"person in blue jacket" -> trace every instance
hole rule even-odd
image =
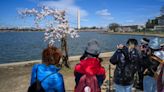
[[[42,55],[42,64],[35,64],[32,69],[31,82],[31,86],[36,80],[36,74],[39,81],[44,80],[41,83],[41,84],[43,88],[46,92],[65,92],[64,81],[63,82],[63,77],[58,71],[61,69],[57,67],[59,63],[60,59],[62,56],[61,51],[55,47],[49,46],[49,47],[43,50]]]

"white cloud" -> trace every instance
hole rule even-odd
[[[90,20],[86,18],[84,18],[80,20],[83,22],[86,22]]]
[[[70,23],[70,26],[74,27],[77,26],[77,10],[81,11],[80,12],[81,23],[83,21],[85,22],[89,20],[87,20],[88,12],[75,4],[75,0],[50,0],[52,1],[48,0],[39,0],[39,6],[47,6],[47,7],[59,9],[66,10],[67,17]]]
[[[38,4],[43,5],[53,8],[62,9],[66,10],[69,15],[76,17],[77,15],[77,10],[81,10],[80,11],[81,18],[86,17],[88,14],[89,13],[85,10],[80,8],[79,6],[75,5],[75,0],[62,0],[50,1],[44,0],[46,1],[42,1]]]
[[[110,16],[112,14],[108,12],[108,9],[102,9],[104,10],[100,10],[96,12],[97,15],[104,16]]]
[[[96,11],[96,14],[102,17],[103,19],[112,20],[115,18],[113,16],[112,18],[110,11],[109,13],[108,9],[104,9]]]
[[[126,20],[127,23],[132,23],[136,21],[129,19],[131,20]]]

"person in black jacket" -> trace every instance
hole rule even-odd
[[[140,58],[138,70],[138,77],[136,81],[136,84],[133,85],[138,89],[143,91],[143,84],[144,72],[146,68],[146,66],[144,64],[144,59],[143,59],[146,55],[147,52],[149,48],[148,45],[150,40],[146,38],[143,38],[139,41],[141,42],[139,50]]]
[[[149,51],[148,49],[147,56],[146,54],[144,58],[143,56],[144,62],[146,67],[145,74],[143,82],[144,92],[156,92],[157,90],[157,80],[156,82],[157,76],[158,76],[156,72],[158,67],[160,63],[156,60],[152,58],[151,58],[154,54],[155,53],[158,51],[160,51],[160,46],[159,39],[157,38],[150,40],[149,45]]]
[[[132,88],[134,80],[134,75],[136,72],[138,68],[139,55],[137,50],[136,48],[138,44],[137,40],[135,39],[129,39],[127,42],[127,47],[122,45],[123,44],[118,45],[117,48],[118,48],[112,57],[111,56],[110,62],[114,65],[116,65],[116,68],[114,72],[114,80],[116,92],[131,92],[132,90]]]

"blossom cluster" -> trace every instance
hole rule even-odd
[[[35,23],[37,26],[38,28],[39,26],[39,24],[45,17],[50,16],[53,18],[49,24],[48,22],[45,28],[45,30],[44,37],[45,41],[48,41],[49,45],[53,45],[55,42],[55,40],[59,40],[60,42],[61,38],[66,37],[67,33],[68,34],[73,38],[79,37],[79,36],[76,31],[72,28],[69,27],[69,25],[68,20],[64,17],[66,17],[65,12],[64,10],[52,9],[49,8],[44,6],[45,7],[42,7],[40,11],[37,10],[33,8],[34,9],[26,9],[19,11],[19,15],[20,13],[21,15],[26,17],[27,16],[34,16],[35,20],[34,18]]]

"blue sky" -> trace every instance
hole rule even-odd
[[[0,3],[0,27],[27,27],[35,27],[34,23],[33,18],[29,18],[21,19],[17,12],[17,10],[27,8],[31,9],[42,5],[45,5],[49,7],[65,9],[67,10],[68,17],[70,21],[70,25],[74,27],[75,26],[76,26],[76,14],[77,9],[79,9],[81,13],[81,26],[96,26],[101,27],[106,26],[111,23],[114,22],[118,23],[122,25],[136,24],[143,25],[147,20],[155,17],[160,15],[160,11],[159,11],[162,5],[164,5],[164,0],[50,0],[52,1],[46,0],[1,0]]]

